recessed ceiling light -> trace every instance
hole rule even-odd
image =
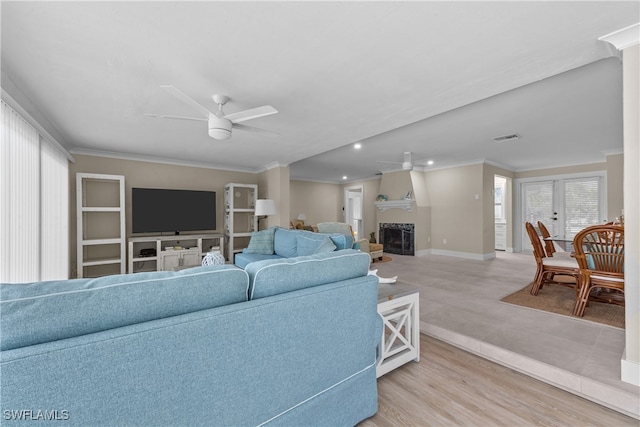
[[[429,164],[429,166],[434,164],[434,161],[433,160],[429,160],[427,163],[428,166]]]
[[[346,180],[348,177],[346,175],[341,178],[344,180]]]
[[[355,143],[354,146],[355,149],[359,149],[363,146],[359,143]]]

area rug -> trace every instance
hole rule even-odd
[[[575,290],[569,287],[551,284],[545,285],[539,292],[537,296],[530,295],[531,283],[524,288],[501,299],[501,301],[512,304],[573,317],[571,315],[575,302]],[[624,307],[612,304],[590,301],[588,306],[582,319],[625,329],[625,311]]]
[[[381,260],[377,258],[374,260],[373,264],[389,262],[393,261],[393,258],[389,257],[391,256],[383,255]]]

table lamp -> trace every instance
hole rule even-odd
[[[274,200],[270,199],[257,199],[255,207],[255,214],[258,218],[258,222],[263,218],[265,218],[270,215],[276,215],[277,211],[276,206]]]

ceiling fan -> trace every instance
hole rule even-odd
[[[184,93],[175,87],[170,85],[161,85],[160,87],[169,93],[192,107],[200,113],[203,117],[190,117],[154,114],[145,114],[145,116],[173,119],[204,121],[208,122],[208,133],[211,138],[218,140],[225,140],[231,137],[232,129],[272,135],[277,135],[277,133],[245,125],[240,123],[245,121],[274,114],[278,112],[274,107],[267,105],[235,113],[225,114],[222,108],[230,99],[227,95],[213,95],[213,100],[218,106],[217,112],[212,112]]]
[[[403,162],[381,161],[377,161],[377,163],[383,163],[398,164],[402,166],[402,170],[412,171],[414,165],[425,166],[433,164],[433,160],[425,159],[413,161],[411,152],[404,152],[404,158]]]

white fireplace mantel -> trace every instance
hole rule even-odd
[[[400,200],[396,200],[378,201],[374,202],[378,209],[383,212],[389,209],[406,209],[407,211],[411,211],[415,205],[415,200],[411,199],[402,199]]]

